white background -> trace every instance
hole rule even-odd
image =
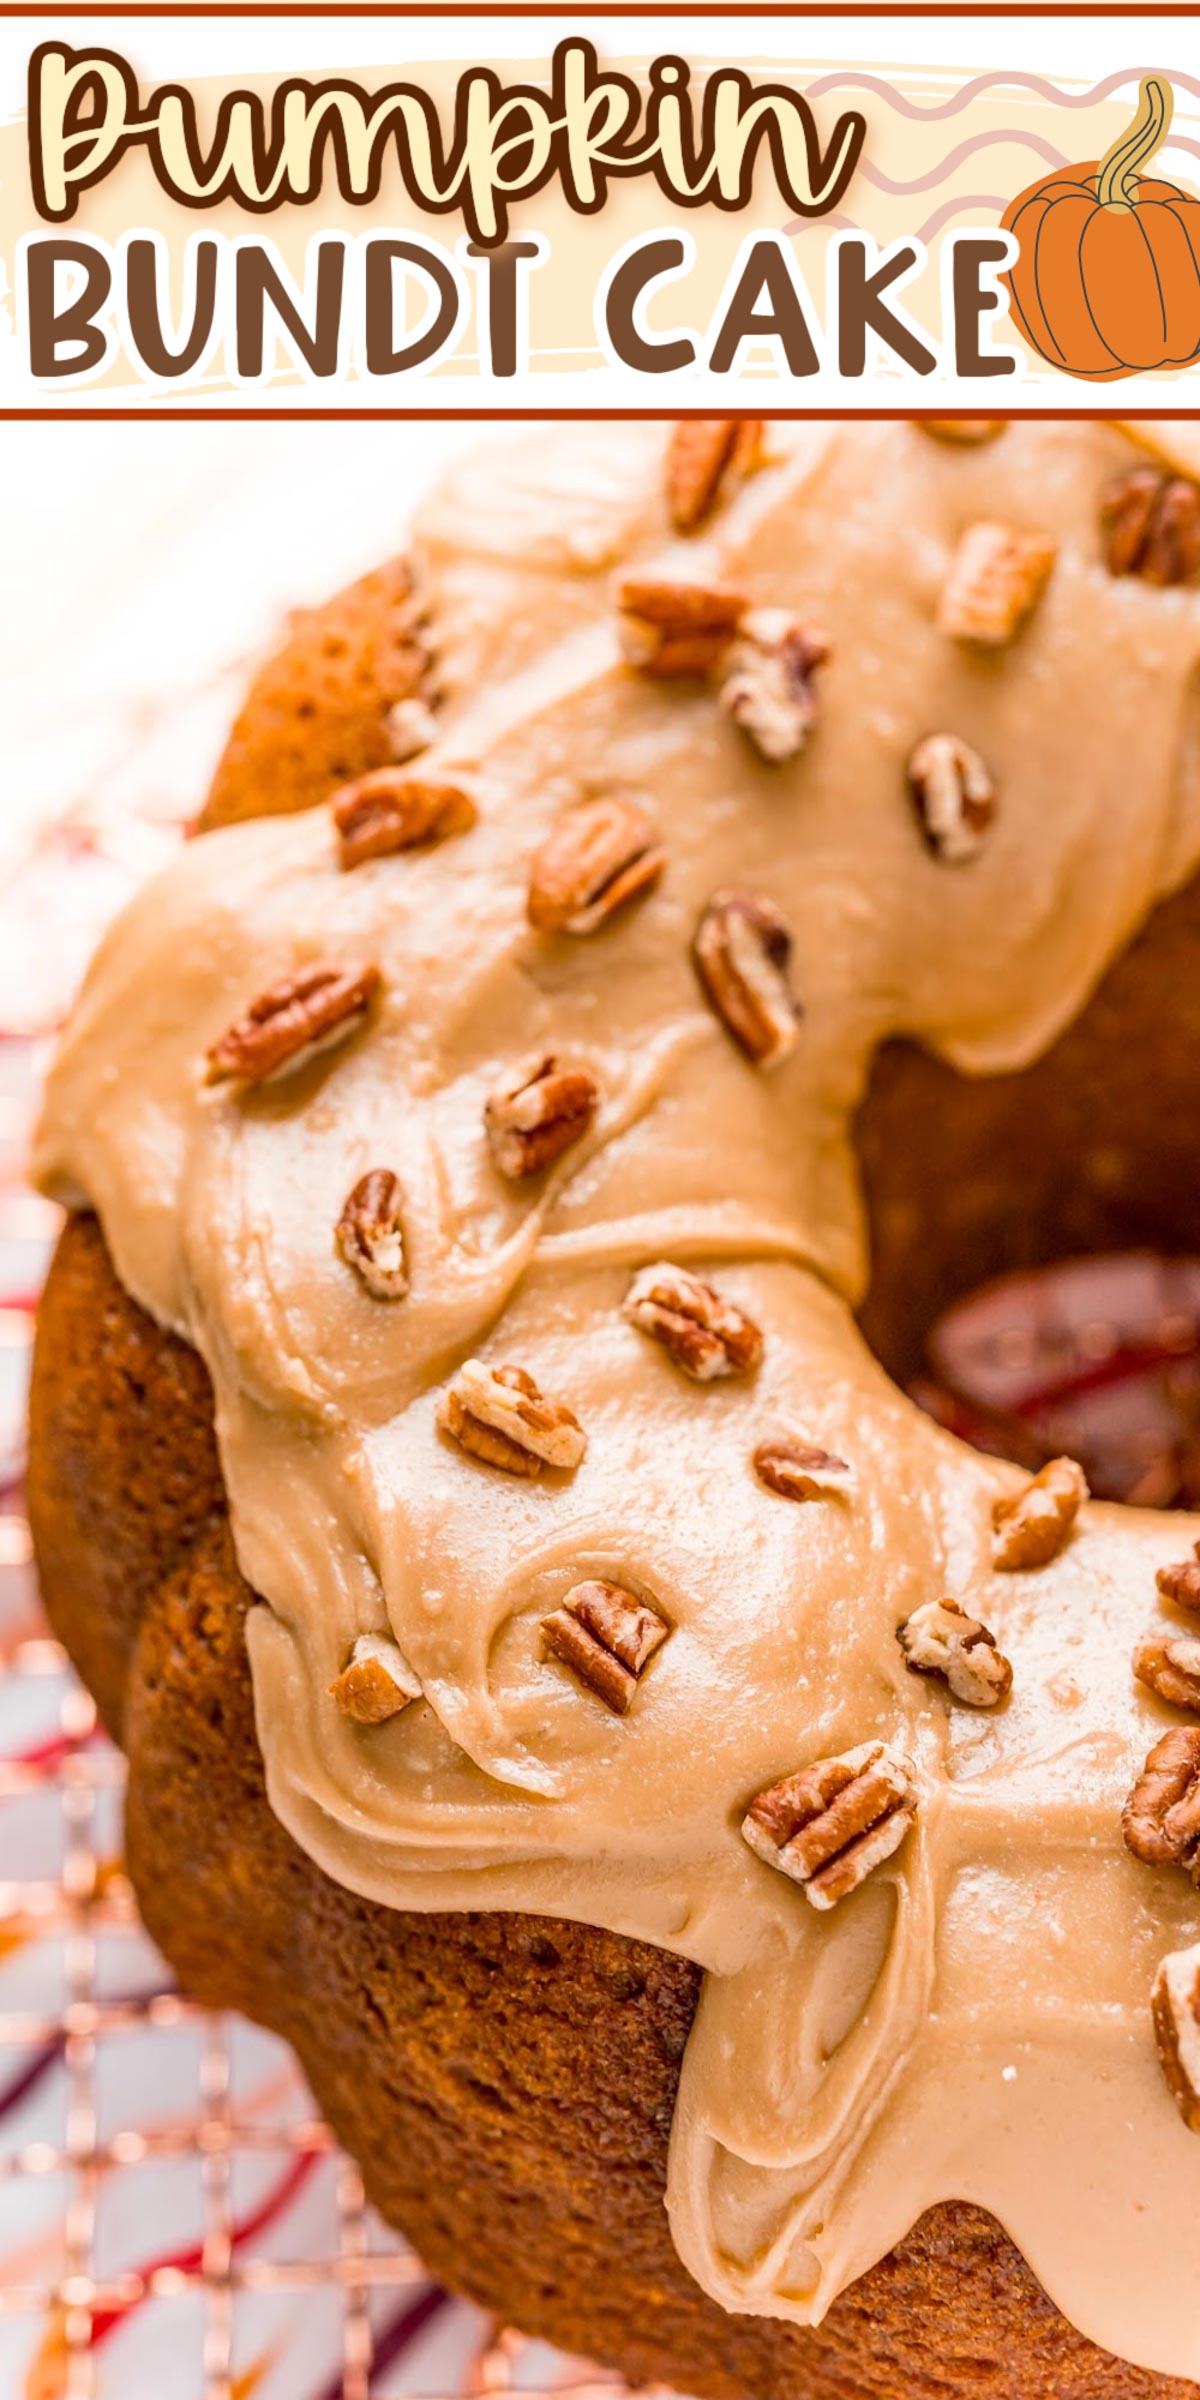
[[[288,607],[320,599],[401,546],[409,513],[441,462],[474,439],[514,439],[514,429],[411,423],[108,423],[96,419],[0,425],[0,875],[20,855],[36,818],[89,802],[135,795],[185,810],[199,802],[252,654],[275,636]]]

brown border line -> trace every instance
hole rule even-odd
[[[513,423],[678,422],[679,409],[488,409],[274,408],[177,408],[149,405],[143,408],[80,408],[30,407],[0,409],[0,422],[18,421],[45,422],[60,417],[70,422],[105,420],[149,423],[234,421],[447,422]],[[1174,422],[1200,417],[1200,404],[1196,408],[1054,409],[1040,408],[999,412],[1013,422],[1111,421]],[[915,422],[945,415],[945,411],[905,409],[775,409],[768,412],[770,422]],[[954,410],[955,417],[983,416],[983,411]],[[739,408],[725,413],[740,420],[753,412]]]
[[[566,0],[530,0],[528,5],[511,5],[509,0],[440,0],[426,7],[410,5],[408,0],[347,0],[344,6],[330,6],[327,0],[171,0],[171,4],[157,5],[155,0],[128,0],[128,5],[94,5],[91,0],[38,0],[36,5],[22,5],[22,0],[0,0],[0,18],[134,18],[236,17],[459,18],[632,18],[641,17],[732,18],[742,9],[757,17],[798,19],[875,17],[888,18],[1061,17],[1065,22],[1098,18],[1200,18],[1196,0],[1140,0],[1129,6],[1122,0],[1079,0],[1064,6],[1061,0],[975,0],[972,6],[959,5],[957,0],[930,0],[926,7],[914,7],[909,0],[830,0],[828,5],[791,6],[784,0],[697,0],[687,7],[674,0],[655,7],[652,0],[607,0],[603,3],[566,7]]]
[[[798,0],[690,0],[584,0],[572,7],[561,0],[429,0],[429,5],[414,4],[414,0],[345,0],[345,5],[330,5],[328,0],[163,0],[129,0],[126,6],[115,0],[63,0],[60,6],[52,0],[0,0],[0,18],[184,18],[188,17],[389,18],[610,18],[664,17],[737,19],[738,15],[799,20],[848,17],[921,18],[1060,17],[1066,22],[1099,18],[1180,17],[1200,21],[1198,0],[1131,0],[1077,0],[1074,6],[1055,0],[931,0],[924,7],[905,0]]]
[[[1132,0],[1095,0],[1064,7],[1061,0],[931,0],[922,8],[903,0],[827,0],[826,6],[799,0],[663,0],[578,0],[571,17],[632,19],[649,15],[694,19],[757,16],[804,22],[811,18],[1057,17],[1066,22],[1096,18],[1176,17],[1200,21],[1198,0]],[[89,4],[89,0],[42,0],[24,7],[19,0],[0,0],[0,19],[254,17],[403,20],[409,17],[562,18],[564,0],[430,0],[347,0],[333,7],[325,0],[165,0],[127,0],[127,4]],[[174,407],[149,401],[140,408],[53,405],[0,409],[0,422],[316,422],[475,422],[489,424],[555,422],[674,422],[679,411],[662,409],[447,409]],[[1133,414],[1146,423],[1200,418],[1200,405],[1192,409],[1025,409],[1007,412],[1016,421],[1122,421]],[[771,416],[782,422],[918,421],[932,409],[774,409]]]

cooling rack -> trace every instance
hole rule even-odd
[[[101,795],[32,838],[0,894],[0,2343],[0,2400],[464,2400],[463,2395],[558,2391],[567,2400],[620,2400],[620,2381],[502,2328],[445,2292],[366,2205],[359,2175],[320,2120],[290,2052],[255,2027],[195,2008],[179,1993],[141,1926],[121,1860],[122,1761],[39,1613],[20,1483],[25,1397],[35,1307],[57,1213],[24,1186],[27,1147],[47,1036],[98,931],[134,883],[173,849],[180,831],[169,810],[109,806]]]

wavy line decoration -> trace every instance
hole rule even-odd
[[[857,177],[889,195],[906,196],[931,190],[967,160],[983,149],[999,144],[1031,150],[1052,168],[1066,168],[1068,163],[1064,154],[1041,136],[1014,129],[996,128],[968,137],[922,174],[912,179],[896,179],[861,159],[855,173]]]
[[[1131,83],[1140,85],[1158,72],[1147,68],[1129,68],[1111,74],[1083,92],[1070,92],[1043,76],[1013,71],[983,73],[969,80],[945,101],[926,106],[909,98],[883,77],[864,72],[834,72],[805,84],[806,96],[811,100],[835,92],[863,90],[889,104],[898,114],[918,122],[931,123],[958,115],[979,97],[992,92],[1017,89],[1063,108],[1082,109],[1106,100]],[[1173,74],[1174,88],[1200,101],[1200,80],[1182,73]]]
[[[1168,136],[1174,104],[1171,82],[1154,72],[1142,78],[1136,114],[1100,160],[1079,163],[1030,185],[1009,204],[1000,223],[1019,243],[1018,255],[1007,277],[1014,321],[1031,349],[1051,366],[1085,381],[1108,382],[1147,372],[1185,368],[1200,358],[1200,202],[1193,193],[1144,172]]]

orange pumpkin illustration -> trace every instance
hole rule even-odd
[[[1019,254],[1006,276],[1014,318],[1029,344],[1048,363],[1074,376],[1104,382],[1148,371],[1186,366],[1200,355],[1200,199],[1172,184],[1144,175],[1144,168],[1165,140],[1174,107],[1171,86],[1161,75],[1142,80],[1136,117],[1100,161],[1075,165],[1030,186],[1010,204],[1001,224],[1019,240]]]

